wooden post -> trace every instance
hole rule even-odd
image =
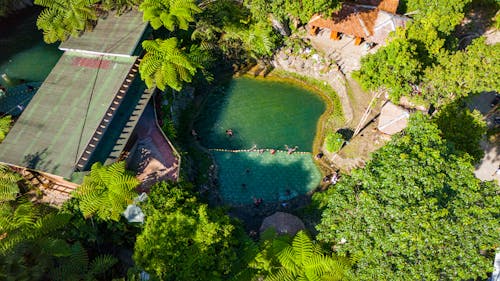
[[[360,37],[356,37],[355,39],[355,43],[354,43],[356,46],[360,45],[363,39]]]

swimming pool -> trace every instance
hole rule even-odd
[[[318,120],[327,107],[318,95],[289,83],[247,78],[238,78],[233,80],[224,94],[214,94],[209,97],[195,124],[202,145],[210,150],[217,164],[220,189],[223,200],[229,204],[242,204],[251,203],[254,198],[261,198],[265,201],[278,201],[305,193],[317,187],[320,181],[321,175],[314,163],[311,153]],[[287,148],[296,148],[295,153],[289,154]],[[227,135],[226,130],[232,130],[232,136]]]

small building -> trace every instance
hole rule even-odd
[[[310,31],[311,35],[315,35],[318,31],[321,28],[330,30],[330,39],[335,40],[340,39],[340,34],[344,34],[355,38],[355,45],[359,45],[363,40],[369,42],[383,45],[390,32],[394,31],[399,27],[404,27],[409,19],[407,17],[396,14],[399,0],[358,0],[351,2],[344,2],[339,10],[333,13],[330,17],[326,18],[320,15],[314,15],[309,22]]]
[[[379,119],[378,130],[386,134],[391,135],[395,134],[403,130],[408,125],[409,112],[405,109],[390,102],[388,102],[382,107]]]
[[[81,37],[71,38],[60,45],[60,49],[65,51],[48,76],[0,145],[0,162],[15,168],[25,175],[30,174],[42,182],[59,186],[66,190],[73,190],[81,182],[86,171],[96,162],[109,163],[119,160],[129,141],[140,117],[152,95],[152,91],[147,90],[138,73],[138,68],[142,51],[140,43],[145,38],[148,23],[143,22],[141,13],[135,9],[118,17],[112,14],[105,19],[101,19],[93,31],[86,32]]]

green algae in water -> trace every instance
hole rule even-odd
[[[208,148],[245,149],[255,146],[259,148],[269,148],[284,149],[284,145],[297,146],[299,151],[312,151],[312,147],[318,120],[325,109],[325,105],[319,96],[299,87],[281,82],[271,82],[245,78],[239,78],[233,80],[225,94],[210,97],[200,116],[196,127],[202,137],[201,143]],[[229,137],[224,133],[228,129],[232,129],[234,133],[233,137]]]
[[[276,149],[285,150],[284,146],[298,146],[298,151],[309,153],[288,154],[280,150],[273,155],[267,150],[263,152],[237,152],[211,151],[217,164],[221,196],[227,204],[251,204],[254,198],[261,198],[266,202],[281,201],[289,190],[292,195],[305,194],[318,186],[321,175],[314,163],[311,153],[318,120],[325,109],[325,105],[319,96],[304,89],[283,82],[265,81],[247,78],[233,79],[225,94],[210,96],[195,125],[203,146],[213,149],[234,150],[248,149],[255,146],[259,149]],[[234,133],[232,137],[226,135],[226,129],[232,129]]]

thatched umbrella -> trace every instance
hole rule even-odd
[[[305,229],[304,223],[297,217],[293,215],[287,213],[281,212],[277,212],[272,215],[267,217],[264,219],[260,228],[260,232],[261,234],[266,230],[271,227],[275,229],[278,234],[288,234],[293,236],[299,231]]]

